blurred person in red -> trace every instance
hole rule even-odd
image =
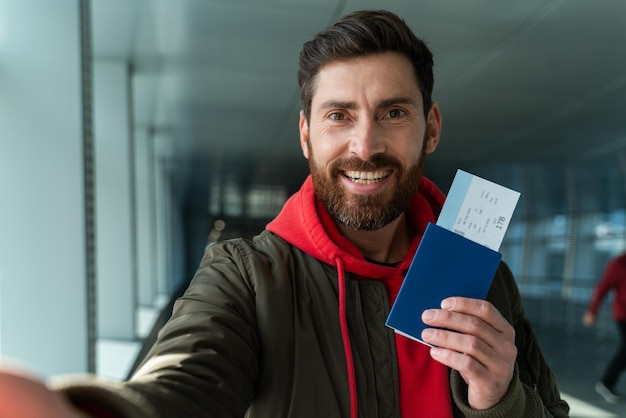
[[[587,310],[583,317],[584,326],[591,327],[596,323],[598,310],[604,299],[610,292],[614,292],[614,297],[612,305],[612,315],[619,329],[621,340],[617,351],[608,365],[601,379],[595,386],[596,391],[609,403],[619,403],[621,396],[615,390],[620,375],[626,368],[626,252],[609,261],[601,278],[597,284]]]

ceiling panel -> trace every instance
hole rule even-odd
[[[498,161],[583,160],[626,146],[626,123],[622,115],[626,98],[626,2],[622,0],[528,0],[524,1],[470,0],[440,0],[433,2],[398,0],[219,0],[93,0],[92,4],[95,59],[126,60],[133,71],[134,117],[139,129],[154,134],[159,151],[170,159],[173,174],[189,197],[197,196],[204,206],[207,180],[216,169],[251,170],[246,176],[258,182],[274,182],[285,177],[285,169],[293,170],[296,182],[307,168],[298,143],[299,94],[296,79],[298,56],[302,43],[344,13],[358,9],[387,8],[402,15],[417,34],[425,39],[435,54],[435,100],[439,101],[444,121],[442,141],[429,163],[458,166]]]

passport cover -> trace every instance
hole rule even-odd
[[[437,225],[429,223],[385,324],[401,334],[425,344],[431,345],[421,340],[421,331],[428,327],[420,320],[424,309],[439,308],[442,300],[451,296],[460,296],[481,299],[485,299],[502,256],[497,252]]]

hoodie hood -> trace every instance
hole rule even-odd
[[[315,196],[311,176],[309,175],[297,193],[290,197],[277,217],[267,225],[267,229],[308,254],[323,262],[333,265],[337,265],[337,258],[341,259],[346,270],[370,278],[382,277],[389,272],[389,267],[381,266],[368,262],[356,247],[342,235],[321,202]],[[415,229],[417,233],[405,258],[397,267],[403,269],[407,269],[421,237],[428,223],[435,222],[442,208],[445,196],[428,178],[422,177],[417,192],[411,201],[407,210],[407,220]]]

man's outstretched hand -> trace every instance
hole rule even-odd
[[[77,410],[60,394],[49,389],[43,382],[32,376],[16,369],[3,366],[0,369],[0,418],[88,418],[84,414]]]

